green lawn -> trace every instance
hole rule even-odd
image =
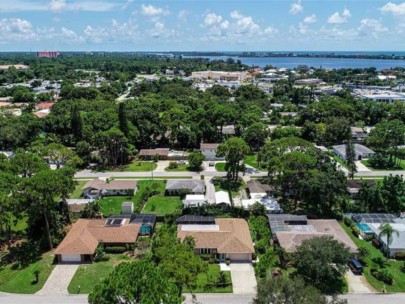
[[[148,172],[156,169],[157,165],[157,163],[152,161],[135,161],[131,163],[122,167],[120,171],[133,172]]]
[[[101,261],[90,263],[92,264],[81,265],[75,274],[68,288],[69,293],[74,294],[78,293],[78,286],[80,286],[80,294],[86,294],[90,293],[97,284],[111,273],[116,265],[123,261],[128,261],[131,259],[129,257],[121,254],[106,254]]]
[[[230,189],[233,198],[237,197],[241,189],[246,187],[246,185],[244,181],[240,178],[237,183],[231,183],[229,184],[227,179],[225,178],[213,178],[213,183],[215,187],[215,191],[229,191]]]
[[[157,195],[150,197],[141,213],[152,213],[157,215],[162,216],[173,213],[177,210],[181,210],[182,206],[181,200],[179,196],[164,196],[165,191],[166,181],[164,180],[153,180],[155,181],[147,180],[138,181],[138,190],[133,200],[138,204],[140,199],[142,195],[142,190],[146,188],[147,186],[151,186],[153,190],[159,192]]]
[[[334,157],[333,155],[333,158],[334,160],[345,168],[347,169],[347,165],[346,164],[342,159],[335,155]]]
[[[225,172],[225,162],[217,162],[215,165],[215,169],[219,172]]]
[[[165,171],[170,172],[197,172],[200,170],[196,170],[190,167],[186,164],[179,164],[177,168],[171,169],[168,167],[165,168]]]
[[[54,256],[53,251],[44,254],[35,262],[24,268],[20,268],[14,269],[13,265],[0,266],[0,292],[18,293],[31,294],[35,293],[41,289],[54,267],[53,262]],[[37,284],[35,281],[35,276],[34,272],[39,269],[39,280]]]
[[[232,293],[233,291],[231,280],[231,275],[229,271],[225,271],[226,281],[230,283],[230,284],[224,287],[216,287],[215,284],[216,280],[219,275],[220,271],[220,265],[208,264],[208,272],[199,274],[197,278],[197,287],[192,291],[195,293],[207,293],[205,292],[213,293]],[[207,286],[207,283],[210,283],[214,286]]]
[[[400,167],[402,168],[373,168],[370,164],[368,159],[364,160],[362,160],[361,163],[367,167],[375,171],[392,170],[405,170],[405,160],[401,160],[400,163]]]
[[[370,254],[365,260],[366,265],[364,265],[363,272],[365,276],[369,282],[377,291],[381,292],[384,287],[386,288],[387,292],[405,292],[405,276],[404,261],[387,260],[381,251],[373,246],[370,242],[367,242],[358,238],[354,236],[350,228],[345,225],[346,224],[341,223],[342,227],[351,238],[358,247],[364,247],[369,248]],[[395,282],[392,286],[386,284],[378,280],[370,274],[370,268],[383,269],[388,269],[394,278]]]
[[[255,168],[258,169],[260,169],[259,165],[257,161],[257,154],[253,154],[255,155],[250,155],[245,157],[244,162],[245,164]]]
[[[122,209],[122,203],[126,201],[134,201],[134,197],[118,196],[107,196],[99,200],[100,205],[101,207],[101,211],[105,217],[107,217],[114,214],[120,214]],[[134,205],[135,207],[135,202]]]
[[[78,199],[82,198],[83,191],[82,189],[84,185],[89,181],[86,180],[79,180],[81,181],[77,181],[77,185],[75,189],[71,194],[69,198],[72,199]]]

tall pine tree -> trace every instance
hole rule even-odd
[[[120,103],[119,106],[118,113],[119,125],[119,129],[126,135],[124,136],[128,136],[129,132],[129,127],[127,118],[125,110],[125,105],[124,103]]]
[[[81,116],[78,108],[77,105],[73,105],[71,112],[71,123],[72,133],[75,141],[77,142],[81,140],[83,135],[83,124]]]
[[[354,146],[352,140],[348,140],[346,143],[346,162],[348,170],[348,175],[350,179],[353,179],[354,178],[354,174],[357,172],[357,168],[355,163],[356,159],[356,155]]]

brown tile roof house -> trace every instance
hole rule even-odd
[[[227,259],[228,258],[233,261],[251,261],[254,250],[249,228],[246,220],[234,218],[219,219],[215,219],[215,224],[194,224],[178,225],[178,238],[183,239],[188,236],[192,236],[195,241],[195,248],[198,253],[217,254],[221,260]]]
[[[102,242],[106,245],[129,244],[134,243],[137,239],[140,227],[140,224],[128,224],[128,219],[120,220],[121,223],[107,224],[106,220],[100,219],[79,219],[74,225],[55,251],[55,254],[60,262],[74,262],[91,261],[92,258],[99,243]]]
[[[311,239],[315,237],[327,236],[331,236],[335,239],[343,244],[350,249],[353,253],[357,251],[357,247],[336,220],[332,219],[327,220],[308,220],[306,225],[288,225],[289,230],[276,232],[276,236],[280,246],[286,250],[286,252],[295,252],[296,248],[305,240]]]
[[[141,149],[139,152],[139,156],[142,157],[155,157],[155,155],[159,155],[160,158],[167,158],[170,151],[170,149],[168,148],[158,148],[156,149]]]

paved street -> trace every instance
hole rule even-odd
[[[68,295],[68,291],[67,289],[71,281],[79,266],[78,264],[57,264],[48,278],[41,290],[36,293],[39,295]]]
[[[87,295],[77,295],[55,296],[23,295],[19,295],[0,293],[0,304],[87,304]],[[348,299],[348,304],[379,304],[383,303],[392,304],[401,304],[405,303],[405,293],[400,293],[398,294],[349,294],[341,297]],[[250,304],[253,297],[252,295],[234,294],[197,294],[197,300],[202,304]],[[192,304],[191,295],[186,295],[186,299],[185,304]]]

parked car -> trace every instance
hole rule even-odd
[[[354,274],[356,274],[361,275],[363,271],[363,267],[361,263],[356,259],[351,259],[348,264]]]

